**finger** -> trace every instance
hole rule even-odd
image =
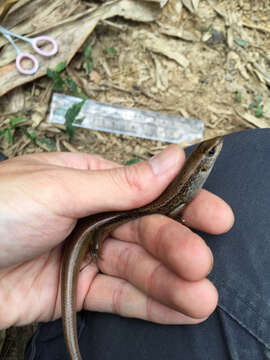
[[[153,257],[140,246],[134,244],[130,244],[120,241],[115,240],[109,242],[104,251],[104,258],[109,260],[99,262],[99,267],[103,273],[124,279],[131,283],[142,292],[159,302],[175,310],[183,313],[188,316],[199,319],[209,315],[215,309],[217,302],[217,292],[215,288],[208,279],[203,279],[199,281],[187,281],[174,273],[158,260]]]
[[[211,250],[201,238],[184,225],[180,224],[173,220],[161,215],[154,215],[141,218],[124,225],[114,231],[112,235],[118,239],[139,244],[149,253],[168,267],[179,276],[190,281],[196,281],[202,279],[208,275],[212,268],[213,264],[213,258]],[[106,241],[103,245],[103,250],[104,258],[111,260],[112,256],[111,253],[105,254],[106,248],[113,245]],[[119,261],[123,261],[120,248],[115,250],[119,257]]]
[[[13,159],[12,161],[27,161],[32,160],[41,163],[46,163],[51,165],[67,167],[76,169],[87,170],[94,170],[109,169],[114,168],[122,166],[110,160],[104,159],[97,155],[91,155],[84,153],[74,153],[60,152],[58,153],[49,153],[31,154],[18,157]]]
[[[147,161],[132,165],[107,170],[93,171],[69,170],[68,174],[60,172],[53,174],[53,179],[63,179],[63,187],[67,192],[73,201],[71,208],[65,209],[66,213],[62,215],[81,217],[100,212],[115,210],[125,210],[141,206],[155,199],[166,187],[170,183],[182,166],[184,161],[184,152],[176,145],[170,146],[157,156]],[[72,213],[68,213],[71,209]]]
[[[186,226],[212,234],[220,234],[228,231],[233,226],[234,220],[234,215],[230,206],[223,200],[217,196],[206,190],[202,189],[191,203],[187,207],[182,214],[179,214],[179,222],[182,221]],[[114,231],[114,236],[122,240],[125,239],[132,242],[138,235],[137,231],[140,224],[139,220],[130,222],[121,226]]]
[[[217,196],[206,190],[202,189],[195,198],[184,211],[182,218],[187,226],[212,234],[218,234],[226,232],[233,226],[234,220],[234,215],[232,210],[230,206],[223,200]]]
[[[166,187],[170,183],[182,166],[185,157],[183,151],[177,145],[172,145],[155,157],[147,161],[132,165],[95,171],[83,169],[71,169],[64,166],[58,166],[54,167],[48,166],[41,161],[39,156],[30,156],[14,160],[14,167],[17,169],[15,161],[21,161],[20,166],[24,160],[24,172],[29,174],[33,177],[33,173],[39,174],[43,171],[42,178],[46,179],[47,184],[53,183],[55,189],[56,183],[61,189],[62,195],[57,203],[55,199],[59,192],[46,191],[47,203],[53,204],[53,211],[68,218],[80,218],[95,213],[113,210],[125,210],[139,207],[155,199]],[[91,158],[96,169],[100,165],[100,159],[95,159]],[[63,164],[63,154],[60,154],[61,164]],[[46,159],[49,154],[45,154],[42,158]],[[38,163],[33,165],[34,157]],[[68,202],[70,206],[63,206]],[[46,189],[51,189],[48,185]],[[69,161],[69,166],[72,162],[73,161]],[[76,154],[71,155],[76,157]]]
[[[98,275],[91,285],[91,287],[85,299],[84,307],[88,310],[112,313],[127,317],[137,318],[162,324],[197,324],[205,320],[205,317],[201,319],[196,319],[185,315],[180,312],[173,309],[156,301],[139,290],[131,284],[124,280],[106,275],[98,274]]]
[[[184,152],[178,146],[170,146],[157,156],[147,161],[132,165],[105,171],[87,173],[85,177],[85,185],[81,178],[82,187],[79,196],[81,196],[80,201],[82,207],[83,203],[88,210],[90,205],[92,212],[96,212],[116,210],[125,210],[139,207],[155,199],[166,187],[172,180],[183,164],[184,160]],[[91,187],[89,190],[89,183],[91,183]],[[101,195],[103,201],[100,201]],[[87,198],[87,191],[89,195]]]

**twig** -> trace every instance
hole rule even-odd
[[[242,23],[242,25],[248,28],[255,29],[259,31],[265,32],[269,32],[270,34],[270,29],[262,26],[252,24],[246,23]]]
[[[126,25],[117,24],[108,20],[102,20],[99,25],[107,25],[117,29],[119,29],[123,31],[124,31],[128,28],[127,27]]]
[[[63,145],[68,151],[77,153],[80,151],[71,145],[71,144],[64,140],[62,140],[62,143]]]

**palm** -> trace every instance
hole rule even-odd
[[[79,154],[41,154],[12,160],[0,166],[0,205],[0,234],[0,303],[8,304],[8,313],[0,306],[0,327],[24,324],[35,321],[49,321],[61,316],[60,286],[62,242],[72,230],[78,218],[98,212],[133,208],[153,200],[172,179],[181,166],[183,159],[181,151],[176,146],[167,149],[176,162],[161,176],[155,176],[146,162],[135,166],[101,172],[88,170],[111,169],[118,166],[110,162],[93,157]],[[167,218],[159,216],[149,216],[124,225],[113,233],[114,237],[103,244],[103,261],[99,261],[99,268],[103,274],[99,273],[94,263],[80,272],[77,294],[77,310],[84,308],[98,311],[115,312],[125,316],[138,317],[161,323],[196,323],[213,311],[217,301],[217,294],[213,285],[205,278],[211,266],[212,258],[210,251],[201,238],[185,227]],[[233,216],[229,207],[220,199],[206,192],[202,192],[186,210],[185,218],[192,227],[212,233],[218,233],[228,230],[233,222]]]

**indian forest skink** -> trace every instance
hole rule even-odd
[[[64,246],[61,280],[61,296],[62,316],[64,335],[69,354],[72,360],[82,360],[79,348],[77,334],[76,311],[76,297],[78,278],[82,261],[89,250],[92,257],[98,257],[104,239],[116,228],[120,225],[143,216],[157,213],[165,215],[171,218],[176,219],[179,214],[186,206],[197,194],[202,187],[211,171],[220,152],[223,144],[223,140],[220,136],[203,142],[192,152],[186,161],[183,167],[166,189],[157,199],[142,207],[128,211],[109,212],[93,215],[80,219],[72,232],[67,239]]]

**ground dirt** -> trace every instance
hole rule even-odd
[[[268,0],[259,0],[193,1],[199,6],[195,11],[191,5],[192,1],[169,0],[157,20],[150,23],[134,22],[118,17],[99,23],[86,42],[91,44],[92,50],[93,71],[88,75],[85,68],[84,51],[85,45],[74,57],[62,75],[71,78],[88,97],[104,102],[181,115],[188,118],[201,119],[205,125],[204,137],[207,138],[251,128],[270,126],[270,25],[270,6]],[[1,112],[0,117],[0,150],[8,157],[44,151],[78,151],[101,155],[106,158],[122,163],[134,158],[145,159],[166,147],[167,143],[142,139],[121,135],[76,128],[74,137],[70,140],[63,127],[48,123],[48,115],[52,91],[52,81],[47,76],[13,90],[0,99]],[[26,334],[26,339],[32,331],[33,326],[19,329],[10,329],[0,337],[1,359],[23,359],[23,351],[22,334]],[[166,43],[182,55],[176,59],[169,58],[164,47]],[[10,127],[10,120],[20,117],[25,120],[14,127]],[[36,134],[33,140],[29,139],[29,134]],[[112,48],[117,51],[105,51]]]

